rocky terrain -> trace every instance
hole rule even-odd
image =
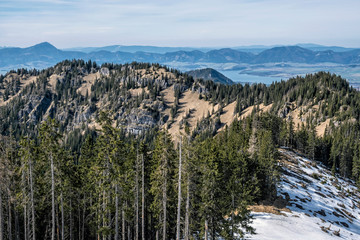
[[[279,93],[275,88],[283,88],[284,82],[268,87],[262,84],[246,85],[223,85],[200,79],[196,79],[185,73],[156,64],[136,63],[120,65],[106,64],[100,66],[90,61],[74,60],[61,62],[53,67],[41,71],[21,69],[0,76],[0,116],[2,120],[0,126],[1,134],[9,134],[10,129],[23,132],[27,129],[32,129],[38,122],[50,117],[54,117],[62,123],[64,129],[71,130],[97,126],[96,119],[99,111],[108,111],[115,121],[116,125],[128,133],[140,134],[157,127],[166,128],[175,136],[180,132],[191,131],[203,129],[202,125],[210,125],[210,130],[214,133],[233,121],[256,111],[271,112],[285,119],[292,119],[295,129],[300,129],[301,125],[315,124],[317,135],[322,136],[327,128],[331,123],[338,125],[343,121],[352,122],[356,119],[347,117],[354,113],[354,108],[345,104],[356,103],[351,98],[354,93],[338,92],[330,89],[322,83],[315,79],[310,81],[314,87],[309,88],[307,95],[293,100],[294,94],[302,94],[305,82],[300,78],[291,80],[290,87],[284,88],[285,92]],[[329,102],[324,99],[309,97],[315,93],[323,94],[323,98],[329,96],[324,94],[335,94],[331,99],[342,99],[343,103],[336,101],[337,106],[329,106]],[[319,74],[320,79],[326,79],[333,76]],[[337,94],[346,94],[342,98]],[[332,109],[330,116],[328,108]],[[312,91],[317,87],[319,91]]]

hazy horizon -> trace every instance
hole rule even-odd
[[[328,45],[316,43],[307,43],[285,44],[263,44],[245,45],[223,46],[191,46],[193,45],[186,46],[174,45],[176,46],[162,45],[139,44],[131,44],[127,45],[123,44],[114,44],[96,45],[88,46],[90,45],[76,46],[66,47],[62,48],[51,42],[47,41],[43,41],[29,45],[21,46],[17,46],[11,45],[13,46],[0,45],[0,48],[26,48],[34,46],[40,44],[44,43],[48,43],[61,50],[68,50],[80,48],[98,48],[115,46],[130,47],[146,47],[169,48],[180,48],[209,49],[233,48],[250,48],[248,49],[255,48],[268,48],[284,46],[300,46],[305,47],[302,45],[312,45],[309,47],[315,46],[323,47],[327,47],[356,48],[360,48],[360,44],[357,46],[351,47],[339,45]]]
[[[147,1],[141,0],[137,1],[123,0],[119,1],[109,0],[100,1],[90,0],[2,0],[0,4],[0,31],[2,35],[0,42],[0,46],[7,46],[28,47],[46,41],[61,49],[79,47],[94,47],[114,45],[131,45],[173,47],[230,47],[254,45],[294,45],[300,43],[311,43],[329,46],[360,47],[360,34],[358,30],[360,1],[354,0],[296,0],[292,1],[278,0],[225,0],[220,2],[213,0],[187,0],[179,2],[173,2],[162,0]]]

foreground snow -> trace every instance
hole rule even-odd
[[[355,239],[360,239],[360,195],[356,187],[350,181],[346,181],[332,176],[331,172],[321,166],[288,150],[280,149],[281,154],[287,158],[281,162],[284,173],[281,179],[278,190],[283,197],[288,199],[290,212],[282,212],[283,215],[278,215],[267,213],[253,213],[254,221],[252,226],[256,228],[257,235],[249,236],[246,239],[257,239],[261,240],[272,239],[289,239],[293,240],[298,239]]]

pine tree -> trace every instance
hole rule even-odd
[[[59,172],[58,165],[61,161],[59,152],[60,148],[59,140],[61,136],[59,132],[59,126],[57,122],[53,119],[49,119],[43,123],[40,128],[40,137],[41,141],[40,146],[40,150],[42,153],[43,160],[45,164],[50,164],[51,194],[51,240],[55,240],[56,225],[55,218],[55,213],[57,193],[55,187],[56,181],[60,180],[58,177]]]
[[[173,182],[174,178],[174,169],[176,157],[176,153],[173,146],[170,136],[167,132],[160,131],[156,139],[155,144],[155,148],[153,154],[153,168],[151,173],[151,177],[150,181],[151,187],[150,191],[153,196],[153,201],[151,204],[151,208],[153,212],[156,219],[158,219],[157,226],[157,231],[162,230],[162,234],[161,235],[164,240],[170,237],[172,235],[169,233],[173,228],[174,222],[168,214],[168,210],[173,208],[175,206],[173,204],[169,204],[169,199],[173,201],[175,199],[174,194]]]
[[[220,182],[219,176],[218,161],[219,157],[215,142],[211,139],[207,139],[201,146],[201,150],[199,158],[201,161],[201,169],[200,190],[201,202],[200,207],[200,211],[201,221],[204,227],[202,231],[205,239],[209,239],[209,234],[212,238],[216,238],[217,226],[216,224],[219,216],[217,201],[218,199],[214,196],[217,196],[219,191],[220,191],[218,183]]]
[[[259,150],[256,159],[260,165],[260,170],[259,175],[263,175],[262,176],[261,188],[266,189],[265,194],[265,199],[272,199],[276,194],[276,187],[275,185],[277,181],[277,172],[276,167],[277,151],[274,143],[272,139],[271,132],[266,130],[262,130],[259,134]]]
[[[29,239],[35,240],[36,238],[35,225],[36,227],[35,212],[35,201],[34,196],[35,188],[34,184],[35,180],[34,175],[34,156],[36,156],[35,145],[34,141],[30,141],[29,139],[24,138],[20,143],[20,156],[22,161],[22,165],[20,169],[23,176],[27,175],[26,177],[28,180],[23,187],[23,193],[26,193],[23,197],[24,200],[28,198],[25,196],[29,193],[26,192],[29,191],[30,199],[29,197],[30,204],[31,220],[31,224],[28,220],[28,222],[31,226],[31,232],[28,233]],[[24,204],[27,205],[26,201]],[[26,228],[30,229],[30,227]]]

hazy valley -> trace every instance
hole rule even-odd
[[[206,68],[212,68],[222,72],[226,76],[236,82],[245,83],[260,83],[270,84],[274,81],[284,80],[299,75],[303,76],[307,74],[322,71],[327,71],[344,76],[354,87],[358,87],[360,82],[360,68],[359,49],[331,47],[309,44],[300,44],[296,46],[283,46],[267,47],[263,46],[226,48],[227,49],[193,48],[172,48],[144,46],[113,46],[94,48],[77,48],[62,50],[56,48],[48,43],[42,43],[28,48],[4,48],[0,50],[0,70],[3,75],[11,69],[26,68],[44,68],[49,67],[65,59],[82,59],[86,61],[90,59],[100,64],[105,62],[124,63],[133,61],[159,63],[184,71]]]

